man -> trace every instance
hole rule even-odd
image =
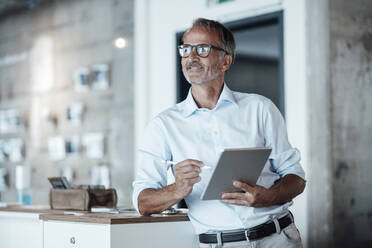
[[[300,157],[298,150],[291,147],[288,141],[285,124],[281,114],[271,101],[259,95],[234,92],[229,89],[224,82],[224,73],[230,68],[235,55],[235,43],[232,33],[220,23],[205,19],[197,19],[183,37],[183,45],[179,46],[179,52],[181,56],[183,73],[191,86],[188,96],[184,101],[161,113],[151,121],[145,131],[140,148],[139,169],[134,183],[133,204],[143,216],[161,212],[185,198],[189,211],[189,217],[196,231],[199,235],[200,247],[301,247],[301,239],[288,208],[292,203],[292,199],[303,191],[305,186],[304,173],[299,163]],[[240,181],[234,181],[233,185],[243,193],[229,192],[221,194],[221,200],[207,201],[200,200],[200,195],[206,184],[211,172],[201,168],[205,165],[215,166],[222,148],[263,147],[272,147],[271,154],[256,185],[249,185]],[[167,186],[167,171],[169,167],[162,161],[180,161],[171,168],[176,182]]]

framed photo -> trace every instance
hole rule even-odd
[[[79,136],[73,136],[66,139],[65,145],[66,155],[70,156],[74,156],[79,155],[80,151],[80,140]]]
[[[14,163],[23,161],[24,159],[24,147],[23,140],[19,138],[15,138],[13,139],[6,139],[0,140],[0,162],[10,162]]]
[[[75,102],[68,106],[67,111],[67,118],[68,122],[74,125],[81,125],[82,121],[83,111],[84,113],[84,107],[83,103],[79,102]]]
[[[5,140],[0,140],[0,163],[3,163],[7,161],[7,153],[5,149]]]
[[[96,159],[103,158],[105,152],[104,145],[104,135],[101,133],[89,133],[84,135],[83,140],[84,148],[85,146],[86,156],[89,158]]]
[[[61,160],[65,158],[66,156],[65,143],[63,137],[59,136],[57,136],[49,138],[48,143],[48,151],[49,155],[52,160]]]
[[[7,169],[5,168],[0,168],[0,192],[5,191],[9,188],[9,173]],[[1,198],[0,200],[1,202]]]
[[[74,73],[74,87],[76,91],[80,92],[84,92],[89,90],[89,77],[90,71],[88,67],[79,67],[81,68],[77,68]]]
[[[107,64],[97,64],[92,66],[92,89],[97,90],[104,90],[109,88],[109,65]]]
[[[9,161],[12,162],[20,162],[24,160],[24,147],[23,140],[20,138],[9,139]]]
[[[19,111],[15,109],[10,109],[6,110],[0,110],[0,133],[15,133],[21,130],[22,126],[22,120],[21,115]]]

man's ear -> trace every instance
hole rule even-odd
[[[223,59],[222,70],[223,72],[227,71],[230,67],[232,63],[232,56],[229,54],[225,54]]]

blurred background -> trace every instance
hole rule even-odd
[[[118,189],[119,205],[131,205],[132,183],[137,166],[136,149],[145,126],[155,115],[185,98],[189,87],[181,72],[176,46],[180,44],[183,33],[197,17],[216,19],[232,29],[237,43],[237,59],[225,79],[228,86],[234,90],[261,94],[271,99],[279,108],[286,120],[290,142],[301,151],[303,166],[307,174],[307,187],[304,193],[295,199],[292,211],[306,247],[372,247],[372,179],[372,151],[372,0],[191,0],[187,1],[173,0],[0,0],[0,201],[30,204],[48,204],[49,183],[47,177],[65,175],[73,184],[100,184]]]

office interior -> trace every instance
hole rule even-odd
[[[233,90],[264,95],[273,101],[285,118],[289,140],[301,153],[301,163],[306,173],[307,184],[304,193],[295,198],[291,210],[301,234],[304,247],[370,247],[372,243],[372,183],[371,176],[372,82],[372,2],[367,0],[191,0],[187,1],[175,0],[1,0],[0,5],[0,202],[4,207],[8,203],[20,202],[29,206],[48,206],[51,186],[47,178],[65,176],[72,184],[89,185],[101,185],[116,188],[119,206],[131,207],[132,184],[137,168],[137,149],[144,129],[149,121],[162,111],[185,99],[190,87],[182,73],[176,47],[180,44],[182,35],[197,17],[219,20],[233,31],[237,45],[237,56],[232,68],[226,73],[225,82]]]

